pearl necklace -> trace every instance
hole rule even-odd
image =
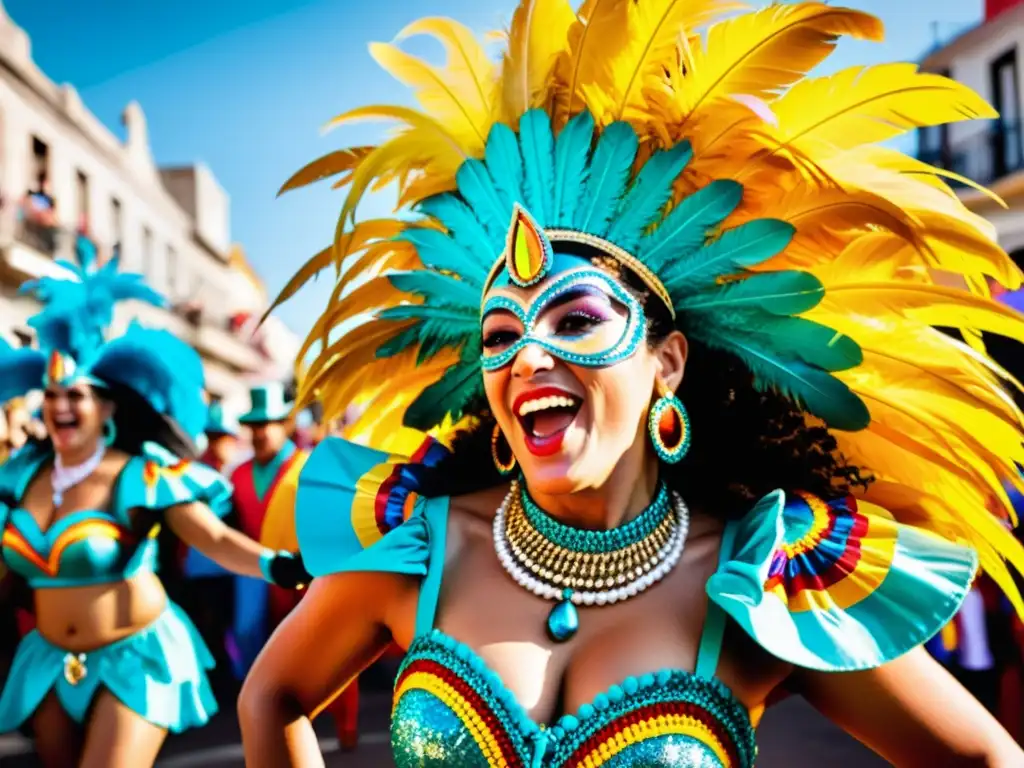
[[[610,605],[636,596],[664,578],[677,564],[684,549],[689,527],[689,511],[681,497],[673,491],[672,496],[676,518],[669,538],[655,556],[656,564],[650,569],[630,581],[607,589],[578,591],[547,581],[531,573],[533,563],[520,563],[506,533],[506,521],[509,509],[519,494],[518,482],[514,482],[508,494],[498,509],[493,522],[492,531],[495,550],[502,566],[512,579],[523,588],[544,599],[559,601],[549,614],[548,631],[554,641],[562,642],[571,638],[578,629],[577,605]]]
[[[105,454],[106,447],[103,441],[100,441],[95,452],[84,462],[78,465],[67,467],[63,464],[59,453],[55,457],[54,465],[51,475],[52,500],[55,510],[63,504],[64,493],[87,478],[97,469]]]

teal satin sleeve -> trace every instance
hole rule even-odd
[[[418,494],[422,472],[446,452],[439,444],[429,440],[413,457],[395,456],[336,438],[329,438],[315,447],[300,473],[296,499],[296,532],[305,567],[314,577],[345,571],[381,571],[420,576],[426,576],[430,559],[431,525],[435,508],[447,510],[447,499],[426,500]]]
[[[126,519],[130,510],[137,509],[163,510],[182,504],[197,502],[205,504],[219,517],[223,517],[231,508],[232,487],[229,481],[215,470],[201,463],[180,459],[159,446],[147,444],[142,455],[133,457],[125,467],[118,481],[114,511],[121,519]]]
[[[877,667],[904,654],[934,636],[957,612],[977,572],[977,556],[973,550],[957,545],[927,531],[900,524],[882,508],[848,497],[827,502],[808,494],[787,495],[779,490],[763,498],[742,520],[736,521],[730,552],[707,584],[708,596],[765,649],[777,657],[801,667],[826,671],[851,671]]]
[[[18,507],[30,482],[43,464],[53,454],[43,446],[37,443],[29,443],[9,456],[7,460],[0,465],[0,538],[6,528],[8,520],[13,510]]]

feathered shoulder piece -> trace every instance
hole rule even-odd
[[[332,120],[333,127],[370,117],[392,122],[396,130],[380,144],[336,151],[304,167],[283,186],[285,191],[333,176],[347,190],[334,241],[302,267],[277,300],[284,301],[314,275],[333,264],[337,277],[334,295],[304,345],[301,401],[322,400],[329,419],[354,402],[365,407],[353,436],[378,446],[400,427],[441,430],[470,413],[482,394],[481,304],[499,272],[527,285],[567,243],[584,242],[639,277],[687,336],[734,355],[749,367],[757,387],[775,389],[832,429],[843,455],[875,476],[866,500],[952,540],[967,541],[1023,610],[1003,557],[1024,568],[1024,557],[1003,522],[1013,517],[1004,484],[1021,488],[1022,416],[1006,389],[1021,386],[984,355],[980,330],[1024,340],[1022,316],[990,300],[989,282],[1019,288],[1022,275],[995,241],[992,227],[964,207],[946,181],[970,182],[882,145],[915,128],[997,115],[978,95],[954,81],[902,64],[851,68],[823,78],[807,75],[833,51],[841,35],[880,41],[883,25],[869,14],[816,2],[795,2],[747,12],[724,0],[585,0],[576,12],[567,0],[521,0],[495,58],[465,27],[447,19],[425,18],[402,30],[399,39],[426,34],[443,44],[448,60],[439,66],[412,56],[395,44],[373,44],[370,52],[383,67],[411,88],[420,106],[378,105],[356,108]],[[367,191],[397,187],[401,217],[355,222],[354,213]],[[939,326],[961,329],[968,344],[935,330]],[[965,287],[949,288],[952,273]]]

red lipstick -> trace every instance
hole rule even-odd
[[[523,431],[525,445],[532,454],[539,457],[546,457],[556,454],[561,450],[566,433],[575,416],[568,421],[565,427],[551,434],[540,436],[533,434],[532,429],[528,428],[530,414],[523,417],[520,413],[521,408],[529,402],[549,397],[559,397],[571,399],[575,403],[581,404],[581,398],[566,390],[551,386],[544,386],[520,394],[513,402],[513,414],[518,420]]]

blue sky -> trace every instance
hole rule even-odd
[[[135,0],[1,0],[9,15],[31,35],[34,59],[52,80],[75,84],[89,108],[120,136],[120,112],[132,98],[140,102],[147,116],[153,153],[160,164],[206,163],[231,195],[233,238],[242,243],[273,295],[306,258],[330,243],[342,195],[324,183],[274,199],[281,182],[305,163],[336,148],[372,142],[382,126],[360,124],[322,136],[319,128],[333,116],[357,105],[379,102],[409,103],[408,92],[379,69],[367,52],[367,42],[390,40],[407,22],[424,15],[448,15],[480,31],[502,27],[515,5],[515,0],[179,0],[142,2]],[[844,42],[826,65],[828,72],[855,64],[915,60],[932,44],[936,31],[944,39],[981,17],[983,0],[847,0],[846,4],[878,15],[887,25],[887,42],[879,44]],[[321,280],[277,312],[296,331],[304,333],[325,303],[330,287]]]

